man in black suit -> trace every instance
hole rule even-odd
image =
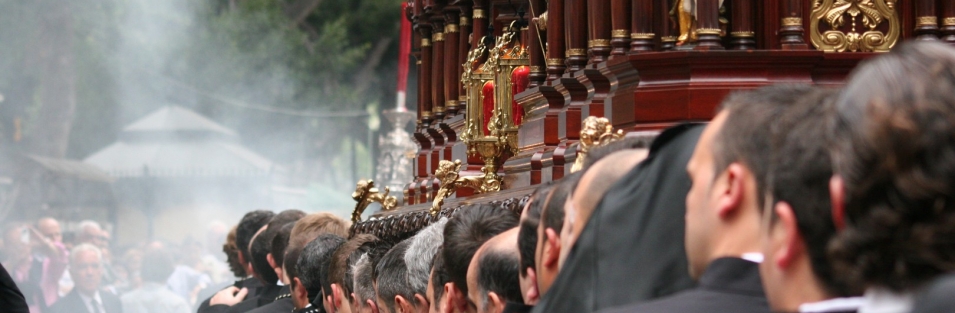
[[[249,250],[249,245],[255,233],[270,221],[275,216],[273,212],[265,210],[255,210],[245,214],[236,227],[235,246],[239,252],[237,255],[238,263],[242,268],[244,273],[251,274],[253,273],[250,261],[251,257]],[[260,280],[250,275],[251,276],[236,281],[233,285],[217,293],[208,299],[204,300],[200,305],[197,312],[201,313],[208,312],[216,312],[209,308],[213,305],[223,305],[230,306],[239,303],[248,295],[257,295],[259,290],[263,285]]]
[[[783,111],[811,89],[807,86],[779,85],[730,95],[723,103],[718,114],[704,130],[687,166],[692,185],[686,196],[686,225],[685,244],[691,277],[699,281],[698,287],[665,298],[606,311],[615,312],[769,312],[760,278],[758,265],[763,259],[760,249],[759,228],[765,197],[765,183],[769,157],[770,136],[767,130]]]
[[[119,298],[107,291],[100,291],[100,287],[103,276],[103,263],[101,251],[95,246],[88,244],[80,244],[71,251],[70,260],[70,273],[75,285],[71,292],[53,304],[47,311],[51,313],[122,313],[122,308]]]
[[[6,312],[15,313],[28,313],[29,309],[24,297],[9,274],[4,267],[0,263],[0,305]]]

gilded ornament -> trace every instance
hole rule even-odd
[[[614,29],[616,30],[612,30],[612,38],[627,38],[630,34],[630,30],[626,29]]]
[[[432,41],[437,42],[443,42],[445,39],[445,34],[442,32],[437,32],[432,34]]]
[[[565,54],[567,57],[578,56],[586,56],[586,50],[584,49],[578,48],[574,48],[572,49],[568,49]]]
[[[892,48],[898,41],[901,35],[901,23],[893,0],[818,0],[814,4],[810,19],[810,38],[814,47],[825,52],[885,52]],[[822,23],[830,30],[822,31]],[[885,28],[879,26],[887,24]],[[885,33],[879,29],[886,29]]]
[[[547,29],[547,25],[548,13],[549,12],[545,11],[538,17],[536,21],[537,27],[539,31],[546,31]]]
[[[718,36],[722,34],[722,30],[717,28],[700,28],[695,32],[699,35],[716,35]]]
[[[593,39],[588,42],[588,46],[591,47],[610,47],[612,42],[608,39]]]
[[[545,60],[545,64],[549,66],[559,66],[564,65],[564,59],[560,58],[549,58]]]
[[[361,215],[370,204],[375,202],[380,203],[383,211],[389,211],[394,209],[397,205],[397,201],[396,197],[387,195],[390,193],[390,188],[386,187],[384,188],[385,192],[382,194],[375,188],[374,181],[370,180],[361,180],[356,184],[356,189],[352,194],[352,198],[357,202],[351,217],[353,222],[361,222]]]
[[[608,119],[603,117],[589,116],[583,120],[582,128],[580,132],[579,151],[576,159],[571,169],[571,173],[581,170],[588,154],[591,149],[608,144],[624,137],[623,130],[617,130],[615,133],[612,125]]]
[[[536,66],[536,65],[534,66],[530,66],[530,72],[534,73],[538,73],[546,71],[540,66]]]
[[[481,19],[486,18],[485,11],[482,9],[475,9],[473,12],[473,19]]]
[[[661,41],[664,42],[676,42],[678,39],[678,37],[674,36],[663,36],[662,38],[661,36]]]
[[[421,47],[430,47],[431,45],[431,40],[428,38],[422,38],[421,45]]]
[[[439,180],[440,186],[434,197],[430,212],[433,216],[437,216],[440,212],[445,199],[452,195],[458,188],[466,188],[473,189],[475,193],[495,192],[500,190],[500,179],[494,172],[489,176],[489,172],[485,170],[487,167],[481,168],[485,175],[479,176],[475,176],[461,177],[459,173],[463,164],[459,159],[452,162],[447,160],[441,160],[434,175]]]
[[[781,19],[781,25],[785,27],[802,26],[802,18],[800,17],[786,17]]]
[[[742,38],[748,38],[755,37],[755,33],[751,31],[740,31],[738,32],[731,32],[731,36],[733,37]]]
[[[942,23],[943,26],[955,26],[955,17],[945,17],[947,18],[943,18]]]
[[[920,16],[922,17],[917,17],[917,26],[936,26],[938,25],[936,16]]]
[[[461,16],[460,18],[459,25],[462,27],[466,26],[470,26],[470,20],[469,18],[465,16]]]
[[[630,38],[634,40],[650,40],[654,39],[655,35],[654,33],[630,33]],[[675,42],[676,38],[677,37],[672,37],[675,39],[673,39]]]
[[[456,24],[447,24],[445,27],[445,33],[458,33],[459,31],[458,25]]]
[[[459,105],[457,100],[447,100],[446,103],[446,107],[451,107]]]

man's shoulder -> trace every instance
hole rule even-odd
[[[691,290],[684,291],[665,298],[603,310],[599,313],[664,312],[699,313],[719,312],[760,313],[769,312],[765,298],[696,288]]]
[[[266,313],[277,312],[286,313],[292,311],[294,308],[294,304],[290,298],[284,298],[272,302],[268,304],[247,312],[248,313]]]

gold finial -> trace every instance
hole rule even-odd
[[[605,145],[624,137],[623,130],[617,130],[615,133],[612,125],[608,119],[603,117],[588,116],[584,119],[579,142],[580,150],[574,164],[571,169],[571,172],[576,172],[582,169],[588,153],[592,148]]]
[[[430,212],[433,216],[437,216],[440,212],[445,199],[460,188],[466,188],[473,189],[475,193],[482,193],[499,191],[501,186],[500,177],[494,172],[489,172],[493,167],[485,167],[481,170],[485,173],[480,176],[475,176],[461,177],[459,173],[463,163],[459,160],[452,161],[442,160],[439,165],[434,175],[440,181],[440,186],[434,198]]]
[[[397,199],[393,196],[389,196],[390,190],[387,186],[384,189],[385,193],[379,193],[378,189],[374,187],[374,182],[371,180],[362,180],[357,183],[356,188],[351,197],[357,202],[351,218],[353,222],[361,222],[361,215],[364,211],[371,203],[376,202],[380,203],[383,211],[389,211],[394,209],[397,205]]]

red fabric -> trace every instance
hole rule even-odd
[[[484,84],[482,89],[483,103],[482,101],[483,117],[483,129],[484,135],[491,135],[488,127],[493,114],[494,106],[494,81],[489,81]]]
[[[512,117],[513,125],[517,126],[521,125],[524,114],[525,113],[523,107],[518,104],[514,96],[524,91],[528,88],[529,80],[528,76],[529,74],[529,66],[520,66],[513,71],[511,75],[512,111]]]
[[[410,22],[404,15],[407,5],[404,1],[401,8],[401,18],[399,46],[397,87],[396,85],[397,93],[401,95],[405,94],[407,88],[407,84],[409,67],[409,61],[411,46],[411,32],[412,28]],[[399,107],[398,110],[403,111],[404,107]],[[404,103],[404,101],[399,100],[399,103]]]

